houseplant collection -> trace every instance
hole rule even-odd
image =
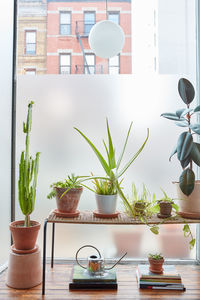
[[[176,154],[182,168],[182,172],[179,178],[179,182],[176,182],[178,198],[182,201],[180,201],[180,213],[183,217],[198,218],[200,217],[200,181],[196,179],[194,171],[194,164],[200,167],[200,145],[197,141],[200,134],[200,123],[193,118],[200,112],[200,107],[199,105],[193,108],[190,107],[190,105],[194,99],[195,93],[194,87],[191,82],[184,78],[181,78],[178,83],[178,91],[180,96],[186,107],[178,109],[175,113],[163,113],[161,116],[170,120],[174,121],[177,126],[184,128],[184,130],[179,136],[176,144],[170,156],[171,161],[172,156]]]
[[[28,105],[28,111],[26,124],[23,122],[23,131],[26,135],[25,147],[25,151],[22,151],[21,156],[19,167],[18,192],[18,198],[20,207],[22,212],[25,217],[25,221],[15,221],[10,224],[10,229],[11,231],[15,249],[22,251],[25,250],[27,253],[27,250],[33,251],[33,249],[37,250],[35,247],[37,237],[40,227],[40,223],[36,221],[30,220],[30,216],[34,209],[35,205],[36,192],[38,171],[39,165],[39,157],[40,153],[38,151],[34,160],[30,155],[29,157],[29,149],[30,137],[32,118],[32,107],[35,102],[30,102]]]

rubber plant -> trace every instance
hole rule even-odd
[[[149,135],[149,129],[147,129],[147,136],[144,142],[140,148],[139,149],[124,166],[121,170],[120,168],[121,164],[127,144],[130,133],[132,126],[132,121],[129,127],[127,135],[120,155],[117,161],[116,159],[115,150],[114,148],[109,126],[108,119],[106,119],[107,130],[108,146],[104,140],[103,141],[103,142],[107,156],[107,159],[103,157],[103,156],[93,143],[91,142],[89,138],[84,135],[84,133],[77,128],[76,127],[74,128],[86,141],[92,149],[96,155],[102,166],[107,176],[108,177],[100,177],[103,179],[107,180],[109,179],[110,181],[116,189],[119,195],[129,208],[133,215],[133,211],[131,206],[127,200],[123,192],[119,181],[122,176],[142,151],[148,139]]]
[[[200,112],[200,104],[194,108],[190,108],[190,105],[194,99],[195,93],[194,87],[190,81],[184,78],[181,78],[178,83],[178,91],[180,96],[182,100],[185,104],[186,108],[177,109],[175,113],[165,113],[161,114],[161,116],[170,120],[175,121],[175,125],[188,129],[179,135],[177,143],[174,148],[170,156],[169,160],[171,161],[172,156],[176,154],[179,161],[183,170],[179,178],[179,185],[181,190],[185,195],[189,196],[192,192],[194,188],[195,180],[195,174],[193,170],[193,162],[199,166],[200,166],[200,144],[194,141],[194,135],[200,136],[200,123],[192,122],[192,116]]]
[[[18,193],[19,204],[22,212],[25,217],[24,227],[31,227],[30,216],[34,209],[35,203],[36,192],[37,180],[39,165],[39,157],[40,153],[38,151],[34,160],[31,155],[29,157],[29,150],[30,136],[32,120],[32,107],[34,103],[32,100],[28,105],[28,109],[26,125],[23,121],[23,131],[26,135],[25,146],[26,146],[25,151],[22,151],[21,156],[19,167]]]

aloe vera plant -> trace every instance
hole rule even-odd
[[[29,147],[30,137],[32,118],[32,106],[35,102],[30,102],[28,105],[28,109],[26,125],[23,121],[23,131],[26,135],[25,147],[26,145],[25,151],[22,151],[21,156],[19,167],[18,193],[18,198],[20,206],[22,212],[25,216],[25,221],[24,226],[29,228],[30,224],[30,214],[34,211],[36,193],[37,179],[39,164],[39,157],[40,153],[38,151],[34,160],[30,155],[29,157]]]
[[[147,129],[147,136],[144,142],[140,148],[131,158],[124,166],[121,170],[120,167],[124,154],[132,126],[132,121],[129,127],[125,142],[118,160],[116,160],[115,151],[112,140],[109,125],[108,120],[106,120],[107,130],[108,144],[107,146],[104,140],[103,141],[107,156],[107,161],[100,152],[90,140],[90,139],[83,134],[79,129],[75,127],[74,129],[81,134],[81,136],[85,139],[92,149],[96,155],[102,166],[107,176],[107,177],[103,178],[102,176],[102,179],[108,180],[108,178],[115,188],[122,199],[126,204],[129,208],[129,210],[133,213],[132,207],[131,206],[127,200],[120,186],[119,178],[125,173],[130,166],[138,156],[143,149],[148,139],[149,135],[149,129]]]
[[[193,171],[193,162],[199,166],[200,166],[200,144],[194,141],[194,135],[200,135],[200,123],[193,123],[191,117],[196,114],[200,112],[200,105],[196,106],[194,109],[190,108],[190,105],[193,100],[195,95],[195,91],[193,86],[191,82],[184,78],[181,78],[178,83],[178,88],[179,94],[181,98],[186,105],[186,108],[182,108],[178,110],[174,113],[164,113],[160,115],[163,117],[175,121],[175,125],[186,128],[188,130],[183,132],[179,135],[177,143],[174,148],[170,156],[170,162],[173,155],[177,154],[177,158],[181,165],[183,170],[180,176],[179,181],[179,185],[181,190],[185,195],[189,196],[192,192],[194,188],[195,180],[195,175]]]

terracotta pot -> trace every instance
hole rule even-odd
[[[68,189],[66,188],[59,188],[55,187],[56,193],[56,197],[57,209],[61,212],[68,213],[72,213],[76,212],[78,205],[83,189],[83,187],[77,188],[73,188],[70,190],[61,198],[62,194]]]
[[[194,215],[200,216],[200,180],[196,181],[195,182],[195,186],[193,192],[188,196],[185,195],[181,190],[178,182],[172,182],[176,185],[177,195],[178,199],[180,199],[179,204],[179,208],[180,212],[187,213],[196,214]]]
[[[158,260],[148,257],[149,263],[150,264],[149,269],[152,273],[161,274],[163,273],[163,267],[162,267],[164,262],[164,258]]]
[[[98,213],[105,214],[112,214],[116,212],[117,200],[117,194],[111,195],[105,195],[95,194],[96,200],[97,205]]]
[[[15,247],[16,249],[21,250],[29,250],[34,248],[36,243],[37,238],[40,227],[41,226],[39,222],[31,220],[31,226],[29,227],[23,227],[24,225],[24,221],[15,221],[13,222],[9,225]]]
[[[145,207],[146,207],[145,203],[141,202],[137,201],[139,202],[137,202],[134,204],[134,208],[136,215],[144,215],[145,211]]]
[[[172,204],[166,201],[161,201],[159,202],[160,210],[160,214],[166,216],[170,217],[171,216],[172,208]]]

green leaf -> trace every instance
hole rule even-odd
[[[182,168],[186,168],[190,162],[191,160],[191,155],[188,156],[188,157],[181,161],[180,161]]]
[[[190,81],[184,78],[181,78],[178,83],[178,88],[179,94],[185,104],[189,105],[193,100],[195,95],[195,91],[193,86]]]
[[[179,210],[179,206],[177,204],[173,203],[172,204],[172,208],[174,208],[177,213]]]
[[[186,233],[190,232],[190,229],[188,224],[185,224],[183,228],[183,231]]]
[[[116,166],[115,157],[115,153],[113,145],[111,136],[109,126],[108,121],[106,118],[107,128],[108,139],[109,145],[109,158],[108,156],[109,161],[109,165],[111,169],[114,169]]]
[[[175,124],[180,127],[188,127],[188,122],[186,121],[179,121],[177,122],[176,120]]]
[[[186,109],[182,112],[181,117],[185,117],[184,116],[194,110],[192,108],[188,108]]]
[[[185,160],[189,155],[191,151],[193,143],[193,139],[191,133],[187,132],[183,132],[179,137],[177,144],[177,158],[181,161]]]
[[[195,239],[194,237],[189,243],[190,245],[190,250],[192,250],[194,248],[196,240]]]
[[[129,167],[138,156],[143,149],[149,137],[149,129],[147,129],[147,136],[145,140],[145,141],[141,147],[138,151],[130,160],[124,167],[118,175],[118,178],[122,176]]]
[[[186,119],[182,118],[180,118],[180,117],[176,115],[178,114],[171,113],[165,113],[161,114],[162,117],[172,120],[179,121],[183,121]]]
[[[82,136],[87,142],[91,147],[94,152],[99,160],[107,175],[110,176],[110,169],[107,163],[101,154],[91,141],[78,129],[74,127],[74,129],[82,135]]]
[[[150,227],[151,232],[157,235],[158,233],[159,235],[159,227],[155,225],[155,226]]]
[[[198,123],[193,124],[189,125],[190,130],[191,129],[196,133],[200,135],[200,124]]]
[[[181,108],[183,109],[180,109],[176,111],[176,115],[180,118],[182,114],[185,110],[185,108]]]
[[[172,156],[177,153],[177,146],[175,146],[169,158],[169,161],[171,161]]]
[[[132,126],[133,122],[130,123],[132,124],[130,124],[128,132],[126,138],[123,148],[118,160],[116,168],[118,171],[119,168],[124,154],[128,140],[129,136]]]
[[[193,141],[193,145],[190,156],[191,156],[191,158],[199,167],[200,165],[200,144],[198,143],[194,143]]]
[[[194,110],[194,114],[196,112],[200,112],[200,105],[198,105],[198,107],[197,105],[195,109]]]
[[[189,196],[192,192],[194,188],[195,179],[195,175],[193,171],[191,169],[187,168],[182,173],[179,179],[179,185],[181,190],[185,195]]]

